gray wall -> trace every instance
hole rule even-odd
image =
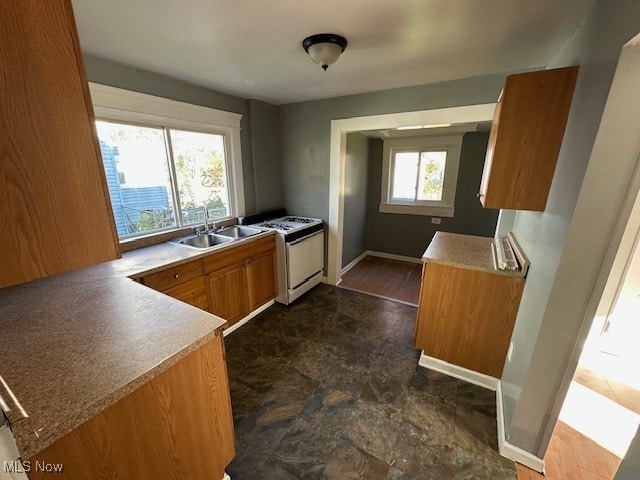
[[[278,108],[274,105],[251,99],[249,106],[251,154],[252,159],[254,186],[255,213],[277,209],[282,207],[281,194],[279,148]]]
[[[304,215],[321,218],[328,222],[329,196],[330,120],[360,116],[489,103],[497,101],[506,74],[495,74],[413,87],[409,87],[315,101],[297,103],[280,106],[280,142],[283,197],[283,206],[289,211]]]
[[[615,476],[614,480],[636,480],[640,479],[640,428],[639,428],[634,439],[633,440]]]
[[[251,213],[268,208],[280,207],[280,192],[278,166],[278,140],[276,107],[262,102],[255,102],[211,90],[158,74],[90,55],[83,55],[84,63],[89,81],[175,100],[237,113],[241,114],[241,142],[246,212]],[[251,139],[251,133],[255,133],[257,138]]]
[[[342,265],[344,267],[361,255],[366,250],[367,210],[367,197],[369,170],[369,139],[361,133],[352,133],[347,135],[346,150],[344,207],[344,223]]]
[[[451,218],[442,217],[440,225],[431,224],[431,217],[423,216],[379,213],[381,194],[383,141],[376,139],[370,140],[370,166],[367,217],[367,250],[385,252],[417,258],[421,257],[436,231],[441,230],[450,232],[484,236],[493,236],[498,216],[498,210],[483,209],[476,195],[479,189],[488,140],[488,133],[480,132],[464,134],[462,146],[455,201],[455,216]],[[348,225],[345,220],[345,233]],[[395,231],[395,235],[388,234]]]
[[[545,213],[518,212],[514,228],[517,237],[532,263],[527,280],[512,339],[515,346],[513,360],[506,364],[502,378],[503,398],[508,442],[541,457],[547,448],[546,425],[557,397],[559,388],[577,338],[588,300],[588,285],[585,289],[587,300],[575,302],[565,309],[550,308],[549,299],[567,296],[575,286],[554,284],[565,241],[615,68],[621,47],[640,30],[640,11],[636,0],[599,0],[587,18],[555,58],[551,66],[581,65],[572,107],[547,206]]]

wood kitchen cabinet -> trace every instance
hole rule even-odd
[[[201,260],[195,261],[169,268],[153,274],[148,275],[142,278],[140,282],[145,285],[191,305],[204,310],[208,310],[208,304]]]
[[[49,472],[36,472],[34,467],[29,475],[30,479],[47,479],[52,477],[66,479],[83,479],[110,478],[151,480],[160,479],[206,480],[223,478],[224,470],[235,456],[235,439],[222,336],[218,334],[215,338],[57,441],[31,459],[33,466],[36,461],[64,465],[63,473],[54,475]]]
[[[258,240],[249,244],[229,249],[203,259],[203,266],[206,277],[206,286],[210,312],[227,320],[229,326],[233,325],[250,313],[276,297],[275,266],[275,238],[271,236],[264,239]]]
[[[497,378],[501,376],[525,280],[521,278],[428,262],[424,263],[415,337],[415,347],[422,349],[426,355],[478,372]]]
[[[211,303],[210,312],[228,321],[229,326],[234,324],[238,321],[243,318],[251,311],[248,299],[248,288],[247,267],[246,261],[216,271],[208,275],[207,286]]]
[[[276,297],[275,236],[269,237],[237,245],[211,254],[202,259],[165,269],[145,276],[140,279],[141,283],[172,297],[214,314],[228,321],[229,327]]]
[[[23,0],[0,2],[0,16],[2,24],[2,42],[0,96],[2,100],[0,138],[0,216],[4,225],[0,231],[0,288],[114,259],[119,256],[119,247],[95,130],[93,110],[81,56],[70,0]]]
[[[414,344],[427,356],[450,364],[497,378],[501,376],[525,282],[525,277],[529,262],[514,236],[510,236],[520,267],[514,271],[496,270],[493,252],[494,238],[457,234],[438,231],[434,236],[423,256],[423,268]]]
[[[492,122],[479,196],[482,205],[486,208],[544,211],[552,181],[566,125],[578,72],[578,66],[511,75],[507,78],[496,108]]]

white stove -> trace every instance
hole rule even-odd
[[[285,211],[278,211],[240,219],[241,223],[263,228],[276,230],[276,254],[278,285],[278,294],[275,301],[288,305],[322,281],[324,258],[324,228],[322,219],[296,216],[281,216]]]

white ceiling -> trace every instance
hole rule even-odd
[[[279,104],[394,88],[486,74],[546,66],[596,0],[224,0],[73,0],[82,51],[245,98],[255,98]],[[343,56],[325,72],[308,58],[301,46],[303,38],[314,33],[336,33],[345,36],[349,43]]]

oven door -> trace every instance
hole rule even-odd
[[[288,289],[294,289],[319,272],[322,271],[324,262],[324,232],[320,231],[286,244],[287,260],[287,267]]]

